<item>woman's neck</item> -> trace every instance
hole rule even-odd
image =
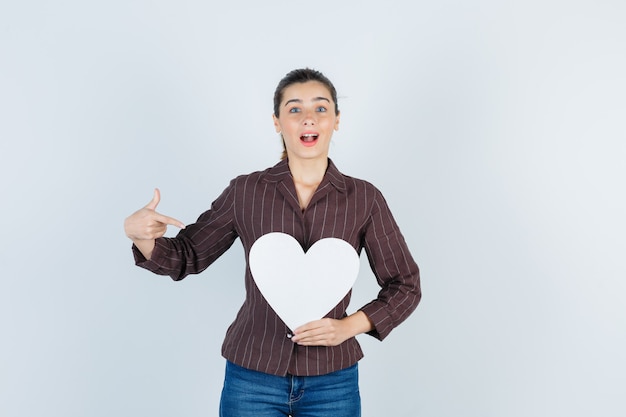
[[[328,158],[324,158],[322,159],[301,160],[299,159],[289,160],[288,162],[291,173],[295,183],[300,185],[317,187],[322,180],[326,172],[328,165]]]
[[[289,165],[301,210],[304,212],[316,191],[324,176],[328,165],[328,159],[326,158],[322,160],[317,159],[313,160],[289,160]]]

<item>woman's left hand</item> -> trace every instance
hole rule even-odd
[[[296,329],[292,338],[292,342],[305,346],[337,346],[352,337],[365,332],[370,331],[373,327],[366,315],[361,310],[354,314],[340,320],[328,318],[325,318],[308,323]]]

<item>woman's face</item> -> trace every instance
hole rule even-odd
[[[334,131],[338,130],[340,117],[335,114],[335,104],[327,87],[318,81],[307,81],[309,82],[292,84],[285,88],[279,110],[279,117],[273,116],[276,131],[282,134],[289,159],[308,159],[327,158],[331,138]]]

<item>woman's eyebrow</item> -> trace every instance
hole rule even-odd
[[[284,105],[285,106],[289,105],[291,103],[296,103],[300,104],[303,103],[303,100],[295,98],[293,99],[287,100]],[[311,100],[312,101],[314,102],[319,101],[326,101],[330,103],[330,101],[328,98],[320,96],[321,97],[316,97]]]
[[[300,99],[291,99],[287,101],[286,101],[284,105],[285,106],[289,105],[291,103],[302,103],[302,100]]]

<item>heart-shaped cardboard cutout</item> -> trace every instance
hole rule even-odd
[[[299,243],[291,236],[283,233],[274,232],[262,236],[252,245],[249,255],[249,263],[252,275],[258,288],[273,309],[291,330],[309,322],[323,318],[327,314],[345,297],[352,287],[357,277],[360,264],[358,254],[348,242],[335,238],[325,238],[315,242],[305,254]]]

